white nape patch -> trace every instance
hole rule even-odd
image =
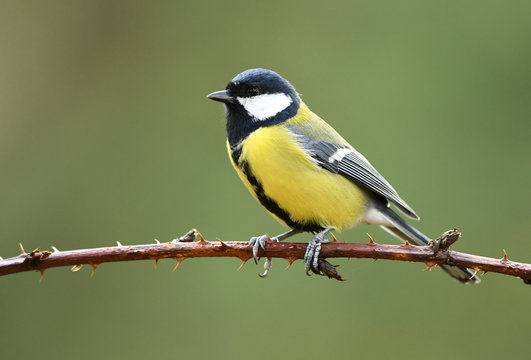
[[[340,149],[339,149],[333,154],[328,158],[328,162],[331,163],[335,162],[336,161],[340,161],[348,154],[353,152],[352,149],[348,148],[342,148]]]
[[[275,93],[273,94],[264,94],[246,98],[242,97],[237,97],[238,102],[242,105],[253,118],[260,121],[266,120],[276,115],[288,107],[293,101],[290,96],[283,93]]]

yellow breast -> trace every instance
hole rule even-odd
[[[303,150],[298,146],[296,136],[281,125],[259,128],[248,136],[242,143],[241,161],[246,161],[252,173],[264,189],[264,193],[288,213],[293,221],[305,223],[314,222],[324,227],[333,227],[338,230],[354,226],[364,214],[366,202],[365,194],[359,187],[346,178],[323,169]],[[252,188],[242,171],[235,166],[240,176],[251,192],[256,197]]]

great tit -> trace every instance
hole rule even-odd
[[[321,243],[328,241],[325,236],[333,230],[349,229],[359,223],[377,224],[399,239],[419,245],[427,245],[430,239],[407,223],[390,208],[390,204],[407,217],[418,220],[418,216],[376,169],[326,122],[309,110],[293,86],[274,71],[258,68],[244,71],[232,79],[224,90],[211,93],[207,98],[224,103],[226,110],[227,147],[232,164],[239,176],[253,196],[270,212],[272,216],[292,230],[270,239],[279,241],[301,232],[315,233],[307,248],[305,256],[305,269],[319,274],[318,261]],[[448,274],[464,283],[480,282],[467,268],[444,265],[442,267]],[[269,236],[263,235],[250,239],[255,261],[260,247],[264,249]]]

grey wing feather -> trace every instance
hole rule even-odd
[[[318,162],[321,167],[332,172],[339,174],[349,179],[359,185],[388,200],[392,203],[403,213],[407,216],[414,219],[419,219],[419,217],[409,205],[400,197],[396,191],[361,154],[351,147],[346,141],[342,144],[335,144],[327,142],[316,141],[296,129],[290,127],[290,131],[298,135],[300,143]],[[340,157],[335,155],[340,153]],[[338,153],[342,149],[344,150]]]

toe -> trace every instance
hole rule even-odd
[[[315,249],[315,245],[313,241],[312,241],[308,244],[304,258],[305,264],[305,270],[307,274],[308,275],[310,274],[308,273],[311,268],[311,265],[313,260]]]
[[[248,246],[252,248],[253,258],[255,262],[256,264],[259,260],[258,256],[258,252],[261,247],[265,251],[265,247],[268,237],[267,235],[261,235],[263,236],[253,237],[249,240]]]
[[[256,264],[258,261],[258,252],[260,245],[260,241],[258,240],[253,244],[253,248],[252,250],[253,254],[253,258]]]
[[[313,269],[319,273],[319,268],[318,264],[319,256],[321,248],[321,244],[319,241],[315,246],[315,248],[312,261],[313,259],[312,265]]]

